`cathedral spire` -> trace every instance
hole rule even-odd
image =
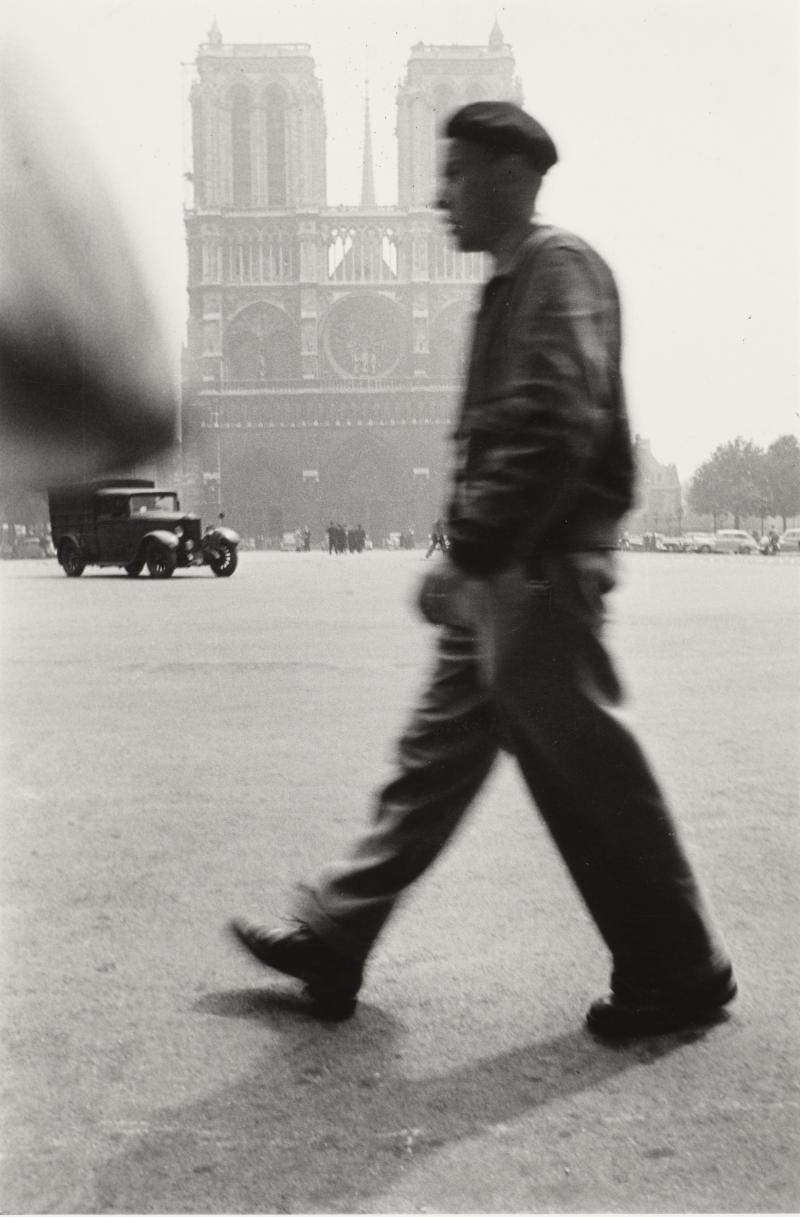
[[[490,33],[489,42],[489,48],[494,51],[499,51],[503,49],[504,45],[504,37],[496,15],[493,27]]]
[[[365,104],[362,172],[361,207],[375,207],[375,194],[370,115],[368,88],[368,81],[365,81]]]

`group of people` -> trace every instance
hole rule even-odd
[[[331,521],[325,531],[328,541],[328,554],[359,553],[363,552],[366,542],[366,532],[360,523],[353,527],[349,527],[343,524]]]

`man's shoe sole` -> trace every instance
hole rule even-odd
[[[736,983],[732,978],[725,989],[713,999],[693,1005],[687,1002],[673,1006],[636,1006],[614,1001],[613,997],[603,998],[593,1003],[586,1015],[586,1023],[591,1032],[601,1038],[618,1040],[650,1035],[663,1034],[707,1026],[719,1021],[725,1016],[725,1006],[735,998],[737,991]]]

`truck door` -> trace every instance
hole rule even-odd
[[[115,495],[98,499],[95,512],[96,520],[98,559],[99,563],[120,564],[130,560],[131,534],[128,497]]]

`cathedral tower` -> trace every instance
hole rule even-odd
[[[457,250],[431,204],[434,198],[438,128],[448,111],[473,99],[521,97],[511,52],[496,25],[485,47],[416,45],[398,95],[399,205],[376,205],[369,100],[365,92],[361,192],[358,206],[326,206],[325,113],[310,48],[304,44],[225,44],[216,23],[197,53],[197,75],[191,90],[194,197],[186,212],[189,311],[182,420],[183,455],[188,501],[208,517],[223,508],[236,527],[257,544],[275,544],[283,531],[307,524],[318,543],[328,519],[362,523],[375,542],[411,525],[421,537],[442,509],[452,429],[462,386],[470,314],[487,269],[483,254]]]
[[[325,125],[322,95],[308,44],[248,45],[225,45],[215,22],[197,56],[197,79],[192,91],[195,206],[202,208],[227,208],[267,210],[316,208],[325,204]]]
[[[452,111],[472,101],[489,99],[522,102],[520,81],[514,74],[514,60],[511,48],[504,41],[499,25],[495,21],[487,46],[429,45],[419,42],[412,49],[405,78],[398,90],[398,202],[401,207],[413,209],[429,207],[435,199],[443,123]]]

